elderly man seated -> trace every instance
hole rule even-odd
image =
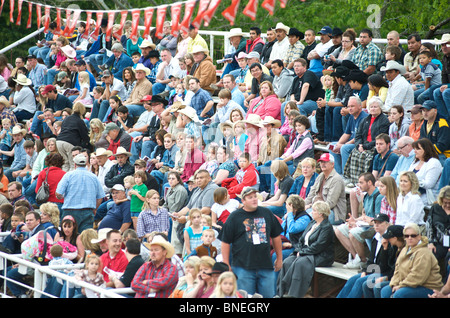
[[[106,228],[110,228],[118,230],[122,233],[129,228],[132,223],[130,208],[130,202],[127,198],[124,186],[121,184],[117,184],[112,187],[110,192],[112,196],[112,200],[111,204],[108,204],[108,208],[106,216],[102,219],[98,225],[98,229]]]

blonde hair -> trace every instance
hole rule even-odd
[[[212,269],[216,261],[215,260],[215,259],[209,256],[202,256],[199,261],[199,267],[201,266],[205,266],[210,268]]]
[[[420,234],[421,232],[420,227],[415,223],[408,223],[406,224],[405,225],[403,230],[403,234],[405,234],[406,230],[409,229],[413,230],[416,234]]]
[[[218,279],[217,284],[214,291],[211,296],[211,298],[224,298],[228,296],[235,296],[237,292],[237,282],[236,275],[231,271],[227,271],[225,272],[221,273]],[[233,281],[233,283],[234,287],[231,293],[231,295],[225,295],[222,289],[221,285],[225,279],[230,279],[230,277]]]
[[[151,209],[150,208],[150,204],[147,201],[147,199],[149,199],[153,197],[156,193],[159,197],[159,195],[158,191],[154,190],[155,189],[151,189],[146,192],[145,199],[142,207],[142,211]]]
[[[134,176],[133,175],[129,175],[124,178],[124,183],[127,182],[131,184],[132,186],[136,184],[135,183]]]
[[[450,200],[450,186],[448,185],[449,186],[444,186],[440,191],[437,198],[437,203],[441,206],[443,206],[443,200],[445,199]]]
[[[412,171],[404,171],[400,173],[399,177],[400,180],[402,176],[406,176],[409,180],[411,184],[411,188],[410,192],[413,194],[419,194],[420,196],[419,187],[419,181],[416,174]]]
[[[205,229],[204,231],[203,229],[202,235],[203,237],[203,234],[207,233],[211,233],[215,239],[215,231],[212,229]]]
[[[329,216],[331,212],[329,205],[326,202],[322,201],[316,201],[312,206],[313,209],[317,212],[321,214],[325,217],[324,218]]]
[[[43,204],[39,207],[39,211],[44,212],[50,216],[50,222],[56,227],[58,227],[60,222],[60,212],[58,207],[55,203],[49,202]]]
[[[72,111],[73,109],[73,113],[75,113],[82,117],[85,115],[86,111],[86,109],[83,103],[79,102],[76,102],[73,106]]]
[[[192,218],[194,214],[198,213],[198,214],[202,215],[202,214],[201,210],[197,208],[194,208],[189,211],[189,215],[188,216],[190,221],[192,221]]]
[[[312,168],[316,168],[317,166],[317,161],[315,159],[308,157],[304,159],[303,159],[300,164],[302,166],[304,164],[310,164]]]
[[[333,86],[334,81],[334,77],[333,77],[328,74],[323,76],[322,76],[320,80],[321,80],[322,86],[323,89],[325,90],[329,88],[332,88]],[[331,79],[331,86],[329,87],[325,86],[325,80],[327,79]]]
[[[278,181],[282,180],[287,176],[289,175],[289,170],[287,164],[282,160],[274,160],[271,165],[270,168],[270,169],[272,173]]]
[[[212,226],[212,219],[210,215],[202,215],[202,219],[205,220],[206,224],[210,227]]]
[[[80,83],[85,83],[89,85],[90,84],[90,80],[89,73],[85,71],[83,71],[78,74],[78,79]]]
[[[385,197],[388,203],[392,208],[395,212],[397,209],[397,199],[399,192],[396,181],[393,177],[389,176],[384,176],[379,179],[379,180],[382,184],[386,186],[387,189]]]
[[[3,126],[5,123],[7,123],[11,124],[11,120],[8,118],[3,118],[1,122]]]
[[[96,260],[98,264],[101,264],[101,261],[99,256],[95,254],[90,254],[86,257],[85,264],[85,268],[87,269],[90,262],[94,260],[95,262]]]
[[[100,119],[96,118],[94,118],[90,120],[90,140],[91,144],[95,144],[100,138],[101,137],[105,127],[104,126]],[[94,133],[93,128],[96,127],[99,129],[98,133]]]

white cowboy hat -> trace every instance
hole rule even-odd
[[[0,96],[0,104],[2,104],[7,108],[11,107],[10,106],[10,103],[8,99],[4,96],[2,96],[4,95]]]
[[[183,114],[189,118],[193,121],[199,121],[198,116],[195,109],[189,106],[186,106],[186,107],[182,109],[178,109],[178,113],[179,113]]]
[[[234,126],[233,122],[229,121],[231,120],[227,120],[224,122],[219,124],[219,128],[222,133],[223,133],[224,127],[228,127],[226,126],[233,128],[233,124]]]
[[[229,31],[229,35],[228,36],[229,38],[237,36],[244,36],[244,34],[241,28],[234,28]]]
[[[170,258],[174,255],[175,251],[174,248],[171,243],[170,243],[160,235],[155,235],[150,243],[144,243],[144,247],[145,245],[149,250],[152,245],[158,245],[162,247],[167,251],[166,258]]]
[[[247,118],[243,120],[242,121],[242,122],[254,125],[258,127],[263,128],[264,126],[262,122],[262,120],[260,116],[256,114],[248,114]]]
[[[150,41],[146,39],[147,40],[143,40],[143,41],[139,47],[140,49],[149,47],[153,49],[157,48],[155,47],[157,46]]]
[[[106,239],[107,235],[107,233],[114,229],[110,228],[103,228],[99,230],[98,231],[98,238],[96,239],[91,239],[91,243],[95,244],[100,242]]]
[[[209,50],[200,45],[194,45],[192,49],[192,52],[190,53],[194,54],[197,53],[202,52],[206,54],[210,53],[209,52]]]
[[[401,76],[402,75],[406,73],[406,68],[401,64],[395,61],[389,60],[391,61],[387,61],[386,66],[382,66],[380,69],[380,71],[384,72],[390,70],[396,70],[400,71]]]
[[[150,71],[151,72],[149,68],[145,67],[142,63],[139,63],[135,66],[137,67],[132,70],[135,72],[140,71],[144,71],[146,74],[146,76],[150,75]]]
[[[113,152],[109,150],[107,150],[103,148],[97,148],[96,152],[93,154],[96,156],[102,156],[104,155],[108,157],[114,154],[113,153]]]
[[[275,28],[275,30],[281,29],[284,30],[287,34],[289,31],[290,27],[287,26],[282,23],[283,22],[278,22]]]
[[[12,135],[22,134],[24,137],[27,133],[27,130],[22,128],[19,126],[14,126],[12,130]]]
[[[76,57],[76,53],[75,49],[73,49],[70,45],[66,45],[62,47],[61,46],[61,50],[68,58],[72,59]]]
[[[263,125],[272,124],[274,125],[274,128],[278,128],[281,127],[281,121],[278,120],[273,118],[272,116],[267,116],[262,120]]]
[[[114,156],[120,155],[124,154],[122,155],[127,155],[129,158],[132,154],[129,152],[127,152],[125,148],[120,146],[117,149],[116,154],[115,152]]]
[[[441,39],[442,40],[434,39],[436,45],[440,45],[442,44],[449,43],[450,41],[450,33],[446,33],[445,35],[444,33]]]
[[[18,74],[16,79],[12,79],[18,84],[24,86],[28,86],[32,84],[32,81],[26,77],[26,76],[22,74]]]

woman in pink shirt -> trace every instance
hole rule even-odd
[[[268,81],[265,81],[260,84],[260,96],[253,99],[250,103],[249,108],[247,114],[247,119],[250,114],[258,114],[263,120],[267,116],[271,116],[276,119],[281,120],[281,103],[277,96],[274,92],[273,88],[272,83]]]

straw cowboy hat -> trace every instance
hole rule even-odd
[[[24,137],[27,133],[27,130],[22,128],[19,126],[14,126],[12,130],[12,135],[22,134]]]
[[[75,49],[73,49],[70,45],[66,45],[66,46],[61,47],[61,51],[69,58],[72,59],[76,57],[76,53]]]
[[[174,255],[175,251],[173,246],[166,240],[160,235],[155,235],[150,243],[144,243],[144,246],[150,249],[152,245],[158,245],[162,247],[167,251],[166,258],[170,258]]]
[[[0,104],[2,104],[7,108],[11,107],[10,106],[9,100],[4,96],[0,96]]]
[[[262,120],[260,116],[256,114],[248,114],[247,118],[243,120],[242,121],[242,122],[254,125],[258,127],[263,128],[264,126]]]
[[[32,84],[32,81],[26,77],[26,76],[22,74],[18,74],[17,77],[18,78],[12,79],[18,84],[24,86],[28,86]]]
[[[285,31],[287,33],[289,33],[290,27],[289,27],[285,25],[281,22],[277,23],[277,24],[275,28],[275,30],[281,29]]]
[[[96,157],[101,156],[106,156],[108,157],[113,155],[113,152],[109,150],[103,149],[105,148],[97,148],[96,152],[94,154]]]
[[[198,121],[198,117],[195,109],[189,106],[186,106],[185,108],[177,110],[179,111],[177,112],[183,114],[189,118],[193,121]]]
[[[123,155],[127,155],[129,158],[132,154],[129,152],[127,152],[125,148],[120,146],[117,149],[116,154],[114,154],[114,156]]]
[[[110,228],[103,228],[98,231],[98,238],[96,239],[91,239],[91,243],[95,244],[99,243],[107,238],[107,233],[114,229]]]
[[[135,72],[140,71],[144,71],[146,75],[146,76],[150,75],[150,71],[151,72],[149,68],[145,67],[142,63],[139,63],[135,66],[137,67],[132,70]]]
[[[171,112],[177,112],[181,109],[183,109],[187,106],[180,101],[177,101],[175,102],[167,109]]]
[[[139,47],[139,48],[143,49],[141,48],[146,48],[148,47],[154,50],[156,47],[157,46],[150,41],[146,39],[147,40],[143,40],[143,41]]]
[[[242,36],[240,37],[244,36],[244,34],[241,28],[234,28],[230,30],[229,33],[228,37],[231,38],[231,37]]]
[[[192,52],[190,53],[194,54],[197,53],[202,52],[206,54],[210,53],[209,52],[209,50],[200,45],[194,45],[192,49]]]
[[[231,120],[227,120],[224,122],[219,124],[219,128],[223,135],[224,129],[226,127],[234,128],[233,127],[233,122],[229,121]]]
[[[386,66],[383,66],[379,69],[383,72],[390,70],[398,70],[400,73],[402,75],[406,73],[406,68],[401,64],[395,61],[394,61],[391,60],[386,63]]]
[[[262,120],[263,125],[271,124],[274,125],[274,128],[278,128],[281,127],[281,121],[273,118],[272,116],[266,116],[263,121]]]
[[[442,40],[435,39],[435,44],[439,45],[447,43],[450,43],[450,33],[446,33],[445,35],[444,33],[441,39]]]

